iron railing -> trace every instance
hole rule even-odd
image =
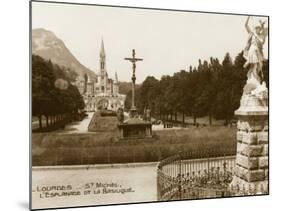
[[[201,151],[185,153],[182,152],[176,155],[163,160],[158,164],[157,175],[157,188],[158,200],[163,201],[187,199],[192,199],[209,198],[248,195],[255,195],[257,192],[255,187],[242,189],[238,187],[230,185],[232,180],[235,168],[235,157],[236,153],[235,149],[227,149],[229,150],[219,151]],[[265,191],[260,194],[266,193]]]

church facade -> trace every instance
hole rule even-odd
[[[110,110],[117,111],[118,108],[124,108],[125,97],[127,96],[119,93],[119,85],[117,73],[115,71],[115,80],[109,78],[106,67],[106,57],[104,45],[103,40],[102,40],[100,52],[100,63],[99,72],[96,79],[91,79],[88,75],[80,76],[77,79],[75,83],[81,95],[83,96],[85,104],[85,110],[89,112],[104,109]]]

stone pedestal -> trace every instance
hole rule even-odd
[[[238,119],[237,130],[237,148],[236,165],[233,180],[231,183],[231,188],[235,187],[237,190],[242,190],[245,195],[253,193],[256,194],[261,194],[268,193],[268,164],[269,166],[268,157],[268,106],[267,91],[260,94],[262,95],[243,94],[240,104],[240,108],[234,112]]]
[[[150,122],[142,120],[138,118],[130,118],[126,121],[118,124],[119,134],[120,140],[127,140],[132,139],[130,140],[141,139],[151,139],[152,137],[152,125]]]

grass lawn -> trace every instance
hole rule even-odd
[[[209,118],[208,116],[204,116],[202,117],[198,117],[196,118],[196,122],[200,125],[208,125],[209,127]],[[220,120],[213,118],[212,119],[212,126],[224,126],[225,122],[225,120]],[[185,115],[184,122],[192,125],[194,122],[194,120],[192,116],[189,116]],[[178,113],[177,114],[177,120],[180,124],[182,121],[182,114]],[[175,116],[173,116],[172,119],[172,121],[175,121]],[[169,119],[171,118],[169,115]]]
[[[196,152],[209,150],[213,153],[222,155],[235,154],[236,146],[236,127],[227,127],[221,126],[219,127],[213,127],[193,128],[174,130],[170,130],[154,131],[153,139],[143,140],[118,141],[116,137],[116,132],[109,132],[74,134],[52,133],[37,133],[32,135],[32,157],[34,166],[47,165],[71,165],[113,163],[144,162],[158,161],[182,151],[183,152]],[[199,153],[203,157],[208,155]]]

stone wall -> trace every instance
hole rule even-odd
[[[269,165],[268,152],[268,109],[267,104],[261,104],[255,96],[243,96],[241,100],[241,107],[234,113],[238,116],[237,133],[237,147],[236,164],[233,181],[232,180],[231,186],[235,186],[242,190],[252,190],[254,189],[256,193],[261,193],[268,192],[268,169]]]

